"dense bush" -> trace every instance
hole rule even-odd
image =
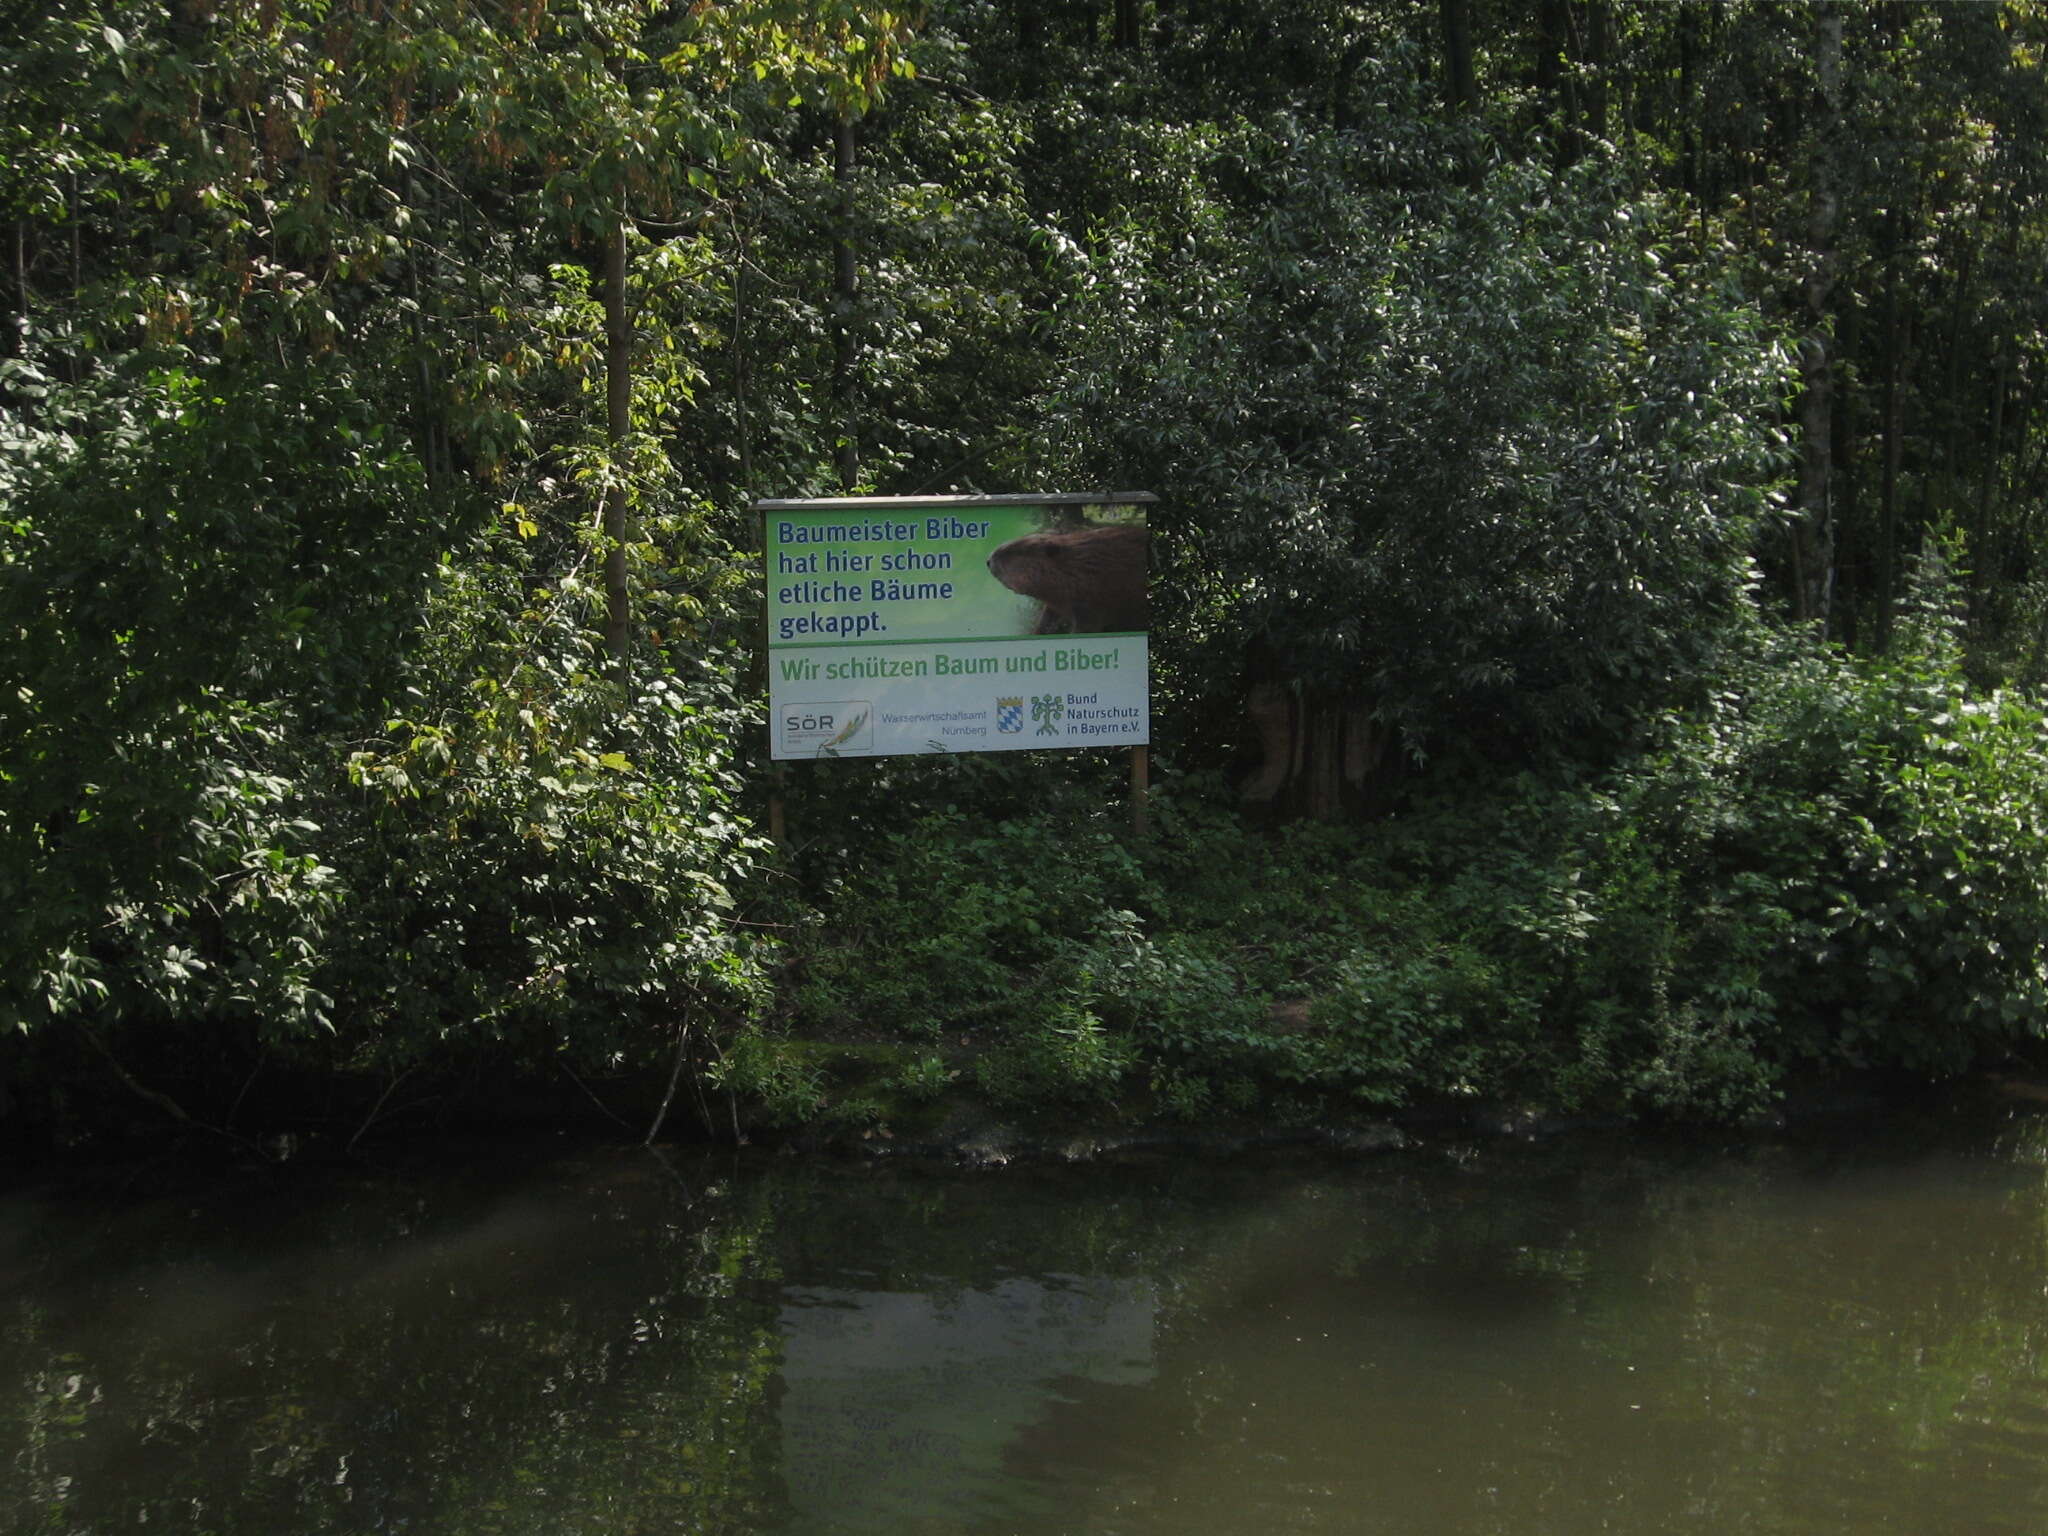
[[[289,391],[226,367],[44,394],[46,430],[13,434],[0,458],[0,650],[0,1021],[12,1041],[147,1064],[154,1080],[216,1093],[263,1061],[393,1072],[495,1049],[501,1064],[609,1064],[661,1051],[675,1020],[708,999],[744,1018],[759,987],[731,915],[758,843],[737,810],[730,752],[741,718],[728,675],[698,658],[639,664],[629,690],[596,639],[600,600],[576,577],[537,569],[525,538],[472,531],[483,516],[471,499],[434,500],[418,463],[358,398],[309,376]],[[649,622],[687,622],[697,581],[647,602]],[[111,460],[79,446],[87,431],[122,445]]]
[[[293,0],[243,7],[50,0],[0,17],[0,677],[0,1075],[17,1095],[89,1080],[112,1097],[232,1101],[266,1063],[373,1072],[372,1090],[426,1064],[681,1064],[790,1118],[828,1112],[837,1087],[797,1035],[882,1043],[917,1096],[966,1080],[1008,1105],[1150,1097],[1177,1114],[1478,1097],[1738,1115],[1806,1065],[1953,1070],[2037,1036],[2044,1002],[2040,704],[1984,685],[2043,674],[2041,75],[2048,16],[2039,6],[1616,6],[1610,27],[1556,30],[1571,7],[1504,8],[1477,59],[1427,5],[1120,7],[931,5]],[[793,847],[763,859],[756,495],[1045,489],[1153,489],[1158,836],[1135,846],[1110,811],[1118,769],[1096,758],[808,763],[782,777]],[[1395,813],[1346,829],[1246,829],[1214,776],[1242,767],[1248,683],[1289,716],[1302,807]],[[1973,539],[1969,670],[1954,578],[1933,563],[1909,603],[1902,572],[1945,517]],[[1401,785],[1338,776],[1361,746],[1413,770]],[[1770,582],[1835,641],[1770,630]]]
[[[1923,563],[1910,616],[1890,657],[1861,661],[1780,638],[1761,645],[1706,713],[1675,726],[1669,744],[1621,779],[1613,813],[1654,841],[1674,881],[1672,977],[1698,1013],[1750,1034],[1772,1061],[1807,1060],[1949,1072],[2041,1036],[2045,1025],[2043,936],[2048,933],[2048,716],[2037,698],[1973,690],[1965,679],[1955,581],[1940,551]]]
[[[446,568],[395,714],[346,760],[352,791],[334,804],[331,855],[345,895],[323,976],[347,1023],[348,1048],[357,1061],[408,1063],[446,1045],[530,1063],[556,1054],[581,1068],[646,1060],[667,1026],[710,1003],[727,1015],[748,1016],[759,993],[758,967],[732,917],[761,843],[739,812],[729,745],[742,720],[729,677],[706,665],[643,675],[625,690],[591,628],[592,595],[572,580],[513,594],[524,574],[501,558]]]
[[[1786,389],[1786,356],[1716,252],[1687,269],[1679,209],[1644,195],[1617,166],[1589,160],[1562,172],[1529,163],[1501,164],[1470,188],[1433,174],[1455,130],[1428,127],[1393,102],[1389,138],[1316,138],[1287,117],[1186,133],[1129,131],[1131,198],[1174,198],[1098,231],[1075,285],[1073,359],[1050,415],[1074,479],[1141,483],[1162,492],[1177,603],[1157,638],[1178,683],[1204,700],[1177,723],[1213,737],[1215,712],[1234,707],[1248,659],[1312,695],[1359,698],[1413,749],[1483,745],[1512,754],[1579,755],[1624,741],[1644,715],[1675,704],[1707,675],[1740,616],[1782,446],[1773,422]]]
[[[283,380],[225,367],[104,376],[89,388],[42,387],[38,427],[17,429],[0,448],[0,869],[0,1019],[16,1030],[51,1022],[162,1023],[220,1016],[283,1038],[327,1025],[326,1000],[311,982],[337,894],[316,821],[325,737],[375,701],[375,685],[413,621],[422,584],[411,572],[431,534],[419,466],[360,399],[307,372]]]
[[[966,835],[955,812],[931,814],[842,876],[830,924],[795,941],[794,1027],[828,1034],[856,1024],[927,1040],[966,1026],[997,1064],[985,1074],[1007,1102],[1053,1103],[1144,1080],[1165,1110],[1192,1116],[1257,1106],[1266,1114],[1481,1098],[1560,1108],[1727,1118],[1764,1108],[1792,1073],[1869,1067],[1952,1073],[2040,1039],[2048,1019],[2048,711],[2011,693],[1973,696],[1963,675],[1954,580],[1938,560],[1920,576],[1913,618],[1887,660],[1855,660],[1801,637],[1755,629],[1709,701],[1666,719],[1656,744],[1599,778],[1466,779],[1373,826],[1249,832],[1200,785],[1162,800],[1157,838],[1133,847],[1077,797]]]

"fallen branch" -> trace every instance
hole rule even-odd
[[[384,1105],[401,1082],[411,1074],[412,1069],[408,1068],[394,1075],[363,1121],[349,1140],[344,1149],[344,1154],[352,1154],[358,1141],[376,1121]]]
[[[559,1068],[590,1100],[605,1116],[622,1129],[631,1131],[631,1125],[602,1101],[594,1092],[577,1074],[558,1058],[556,1063]]]
[[[263,1068],[266,1058],[260,1054],[256,1062],[229,1110],[225,1123],[231,1129],[237,1118],[241,1107],[247,1095]]]
[[[134,1094],[161,1110],[184,1127],[224,1139],[258,1156],[269,1156],[259,1144],[226,1128],[196,1119],[170,1096],[139,1081],[131,1074],[93,1028],[80,1022],[79,1028],[86,1039],[105,1060],[118,1081]]]

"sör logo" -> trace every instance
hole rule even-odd
[[[776,719],[781,748],[785,754],[813,754],[823,756],[868,752],[873,749],[872,708],[868,701],[853,700],[790,704],[782,708]]]

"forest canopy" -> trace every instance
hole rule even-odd
[[[584,1088],[654,1069],[778,1117],[877,1122],[956,1077],[1009,1105],[1137,1099],[1175,1113],[1480,1094],[1673,1113],[1745,1114],[1810,1066],[1955,1071],[2027,1046],[2045,1025],[2048,678],[2048,5],[1857,0],[1317,0],[1278,9],[1225,0],[701,0],[0,0],[0,1061],[13,1085],[0,1117],[52,1135],[126,1114],[228,1130],[261,1073],[359,1084],[377,1107],[405,1080],[562,1072]],[[804,765],[785,782],[792,838],[767,843],[757,497],[1060,491],[1110,484],[1152,490],[1157,836],[1121,836],[1116,767],[1087,755]],[[882,1040],[887,1090],[835,1090],[815,1042]]]

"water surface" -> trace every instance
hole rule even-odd
[[[1980,1102],[1816,1138],[1676,1144],[1627,1139],[1438,1146],[1357,1163],[1159,1161],[1109,1168],[975,1172],[470,1144],[406,1164],[46,1186],[0,1203],[0,1529],[25,1532],[870,1533],[1422,1533],[2048,1531],[2048,1130],[2035,1105]]]

